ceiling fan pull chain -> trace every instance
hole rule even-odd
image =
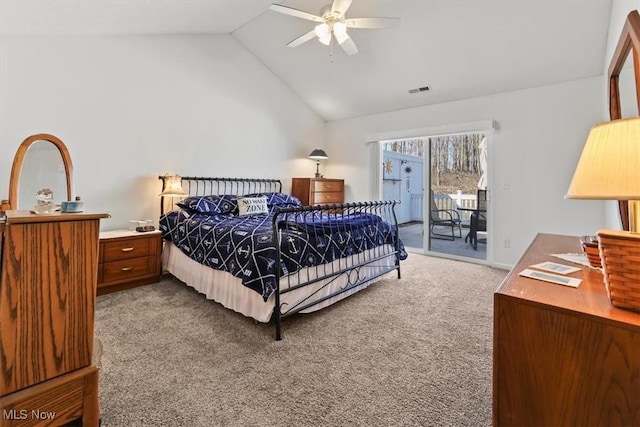
[[[330,58],[330,62],[333,63],[333,54],[334,42],[334,38],[332,35],[331,39],[330,44],[329,48],[330,46],[329,54]]]

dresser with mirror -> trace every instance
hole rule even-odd
[[[37,192],[45,187],[51,189],[56,202],[73,199],[71,158],[65,144],[52,134],[38,134],[25,139],[18,149],[12,166],[8,200],[3,201],[0,225],[0,370],[0,426],[64,425],[71,423],[97,427],[99,420],[98,391],[98,367],[94,357],[94,317],[98,261],[98,243],[100,220],[109,216],[105,213],[63,213],[53,210],[44,214],[33,213]]]

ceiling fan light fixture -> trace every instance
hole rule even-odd
[[[335,22],[333,25],[332,30],[335,37],[339,44],[341,44],[346,41],[349,37],[347,34],[347,29],[346,25],[342,22]]]
[[[305,33],[287,44],[288,47],[296,47],[312,39],[316,36],[321,43],[328,46],[332,46],[332,38],[334,37],[344,51],[350,56],[357,54],[358,50],[354,42],[347,32],[347,28],[362,28],[369,29],[398,27],[400,18],[373,17],[353,18],[347,19],[345,18],[347,11],[351,5],[352,0],[334,0],[329,4],[324,6],[320,11],[319,15],[315,15],[301,10],[275,3],[271,4],[270,9],[277,12],[314,22],[315,26],[312,30]]]
[[[327,23],[323,23],[318,25],[317,25],[314,30],[316,35],[320,38],[326,37],[328,34],[330,37],[330,31],[329,27]]]
[[[319,36],[319,41],[323,44],[328,46],[329,44],[330,46],[331,38],[331,33],[327,33],[327,34],[320,37]]]
[[[347,29],[346,25],[342,22],[335,22],[333,25],[333,31],[336,38],[346,35]]]

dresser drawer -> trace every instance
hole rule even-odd
[[[344,180],[319,180],[312,183],[313,187],[313,192],[343,192],[343,188]]]
[[[103,262],[106,263],[126,259],[130,259],[142,257],[149,255],[150,242],[149,239],[137,239],[126,239],[109,242],[104,243]]]
[[[103,266],[103,281],[106,282],[121,281],[119,280],[133,279],[151,274],[155,270],[154,259],[146,256],[143,257],[105,263]]]
[[[344,203],[344,180],[340,179],[314,178],[292,178],[292,189],[291,194],[299,199],[303,205],[318,205]]]
[[[343,192],[322,192],[320,193],[313,193],[313,204],[320,204],[339,203],[343,203]]]

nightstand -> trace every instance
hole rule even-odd
[[[161,231],[141,232],[122,230],[100,232],[97,296],[138,286],[159,282],[161,270]]]
[[[305,205],[331,204],[344,202],[344,180],[340,179],[312,178],[293,178],[291,194],[296,197]]]

